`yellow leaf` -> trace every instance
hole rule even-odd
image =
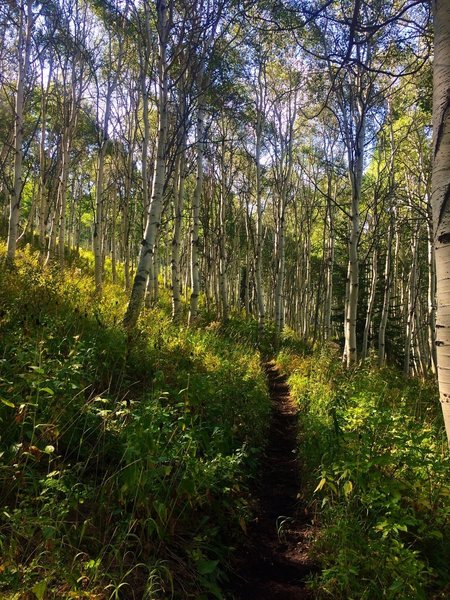
[[[344,483],[343,488],[344,494],[346,498],[350,495],[353,489],[353,485],[351,481],[349,480]]]
[[[314,493],[315,493],[319,491],[323,488],[326,483],[326,478],[322,478],[317,486],[314,491]]]
[[[246,535],[247,533],[247,529],[246,524],[243,518],[241,517],[239,520],[239,524],[241,528],[244,532]]]

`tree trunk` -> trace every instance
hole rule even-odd
[[[406,326],[405,339],[405,354],[403,370],[406,375],[408,375],[410,371],[411,344],[413,332],[417,298],[418,261],[419,233],[419,225],[416,225],[413,234],[411,245],[411,269],[408,282],[408,300]]]
[[[22,179],[23,150],[22,146],[24,131],[24,102],[25,80],[29,69],[31,46],[31,35],[33,23],[32,0],[21,1],[19,7],[18,38],[18,71],[16,88],[15,105],[14,146],[14,169],[13,188],[10,199],[10,209],[7,248],[7,257],[9,262],[14,262],[17,244],[21,197],[23,184]]]
[[[130,299],[123,323],[127,329],[133,328],[136,324],[143,304],[148,276],[154,253],[154,248],[161,221],[166,164],[166,145],[168,122],[168,84],[167,47],[170,24],[168,18],[168,7],[164,0],[157,0],[156,4],[157,14],[157,25],[159,44],[158,69],[158,130],[155,166],[153,180],[152,198],[141,250]]]
[[[200,94],[199,101],[199,105],[197,111],[197,141],[196,145],[197,157],[197,176],[195,189],[192,201],[192,219],[191,242],[191,291],[189,317],[189,325],[193,324],[197,318],[200,289],[199,258],[199,236],[200,214],[200,203],[203,185],[203,167],[204,145],[204,112],[202,104],[202,99]],[[201,75],[199,85],[202,86]]]
[[[180,250],[183,210],[184,210],[184,194],[186,165],[185,146],[185,137],[183,133],[183,138],[180,150],[180,154],[177,160],[178,163],[176,171],[173,202],[174,204],[174,225],[172,239],[171,268],[172,278],[172,317],[174,322],[179,322],[181,315],[181,281],[180,258]]]
[[[219,287],[220,293],[221,315],[223,322],[227,321],[229,309],[228,296],[227,259],[226,238],[226,233],[227,213],[226,209],[227,205],[227,192],[225,166],[225,143],[222,139],[221,170],[221,185],[219,201]]]
[[[433,221],[431,211],[431,204],[428,196],[427,209],[428,216],[427,223],[428,262],[428,342],[430,358],[430,366],[433,373],[437,373],[436,342],[436,277],[435,254],[435,250],[433,232]]]
[[[343,361],[348,367],[357,362],[357,339],[356,334],[359,285],[359,264],[358,249],[360,229],[360,204],[364,157],[365,127],[365,109],[361,101],[357,102],[359,115],[358,124],[359,129],[356,135],[354,153],[354,163],[350,155],[349,160],[351,166],[349,174],[351,182],[352,194],[350,214],[351,218],[349,242],[349,257],[347,281],[347,298],[345,320],[345,345]]]
[[[264,103],[263,72],[263,67],[261,64],[259,68],[258,79],[257,114],[256,119],[256,146],[255,150],[256,174],[256,236],[255,269],[255,277],[256,293],[258,308],[258,325],[260,334],[263,332],[265,324],[265,302],[262,281],[263,224],[262,192],[261,171],[261,157],[263,114]]]
[[[392,285],[392,253],[391,248],[394,230],[394,216],[391,215],[389,226],[386,250],[386,255],[384,275],[384,289],[382,309],[378,338],[378,363],[380,367],[384,366],[386,355],[385,341],[386,335],[386,330],[389,313],[391,291]]]
[[[444,0],[435,0],[433,4],[434,16],[434,49],[435,47],[433,74],[433,156],[432,199],[437,281],[437,301],[436,334],[438,377],[441,402],[448,441],[450,445],[450,3]]]

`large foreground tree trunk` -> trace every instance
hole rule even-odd
[[[437,285],[437,311],[436,336],[438,374],[440,397],[448,440],[450,445],[450,3],[446,0],[435,0],[433,4],[434,14],[434,24],[435,48],[433,82],[433,164],[432,187],[432,205],[434,226]]]

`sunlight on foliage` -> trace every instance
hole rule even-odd
[[[92,257],[85,252],[62,273],[56,266],[39,267],[38,256],[28,248],[19,254],[13,271],[2,266],[0,291],[2,351],[0,366],[0,549],[0,596],[21,598],[125,598],[133,591],[145,598],[221,596],[219,591],[230,548],[250,517],[248,484],[265,437],[269,407],[265,380],[260,368],[260,354],[244,340],[231,340],[219,331],[173,327],[168,314],[158,308],[144,312],[135,339],[129,341],[120,326],[125,304],[122,289],[107,282],[102,300],[96,297],[91,275]]]
[[[387,369],[375,370],[365,364],[351,371],[343,371],[337,350],[331,345],[316,352],[312,357],[301,356],[282,350],[278,362],[289,375],[289,383],[300,410],[300,445],[315,519],[321,528],[314,551],[325,569],[311,584],[320,597],[347,598],[444,598],[450,582],[448,567],[450,556],[450,497],[448,483],[450,479],[450,461],[444,436],[435,383],[405,377],[395,371]]]

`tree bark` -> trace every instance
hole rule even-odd
[[[191,294],[190,299],[189,322],[190,325],[194,323],[197,317],[198,309],[198,303],[200,291],[199,252],[199,236],[200,214],[200,203],[203,186],[203,167],[204,145],[204,111],[202,103],[201,90],[200,91],[199,101],[197,112],[197,140],[196,144],[197,158],[197,173],[196,184],[192,202],[192,219],[191,242]],[[199,86],[202,87],[203,83],[203,77],[201,73],[199,76]]]
[[[437,301],[436,334],[438,377],[441,403],[448,441],[450,446],[450,3],[445,0],[435,0],[433,4],[434,18],[434,46],[435,50],[433,68],[433,149],[432,202],[435,248],[437,284]]]
[[[23,150],[22,146],[24,131],[24,103],[25,81],[29,69],[31,46],[31,34],[33,25],[32,0],[23,0],[19,5],[18,34],[18,70],[15,100],[14,152],[14,170],[13,189],[10,198],[10,209],[7,248],[7,257],[9,262],[14,262],[17,244],[21,197],[23,184],[22,177]]]
[[[161,217],[163,206],[163,194],[165,181],[166,161],[166,145],[168,122],[168,79],[167,48],[170,25],[168,17],[168,7],[164,0],[156,0],[159,54],[158,59],[158,131],[152,197],[138,264],[129,303],[126,312],[123,323],[127,329],[131,329],[136,325],[144,300],[147,281],[154,253],[154,248],[161,221]]]

